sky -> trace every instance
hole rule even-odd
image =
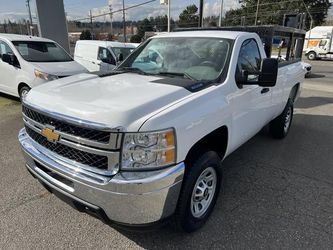
[[[64,0],[65,11],[69,20],[73,20],[87,17],[91,8],[93,15],[104,13],[108,11],[108,7],[109,1],[112,3],[113,10],[117,10],[122,8],[122,0],[68,0]],[[26,3],[26,0],[0,0],[0,23],[5,19],[13,21],[17,21],[23,18],[28,18]],[[147,17],[167,14],[167,6],[160,5],[160,0],[156,0],[156,1],[137,8],[134,8],[126,12],[126,16],[128,20],[139,20]],[[194,4],[199,5],[199,0],[170,0],[171,6],[171,16],[177,19],[180,13],[187,5]],[[214,14],[219,15],[220,6],[221,0],[205,0],[204,12],[204,16],[208,16]],[[239,7],[238,0],[224,0],[225,11],[226,10]],[[125,0],[125,8],[137,4],[147,1],[148,0]],[[33,13],[33,17],[36,21],[35,8],[35,1],[31,0],[31,8]],[[119,13],[114,15],[114,20],[121,20],[123,14]],[[104,17],[98,20],[104,21]],[[106,20],[110,20],[109,17],[105,17]]]
[[[118,10],[122,8],[122,0],[64,0],[65,11],[69,20],[74,20],[88,17],[89,10],[92,10],[93,15],[96,15],[108,12],[108,6],[109,2],[112,3],[113,10]],[[28,18],[26,3],[26,0],[0,0],[0,22],[3,22],[4,19],[14,21]],[[126,20],[140,20],[146,17],[162,15],[167,14],[167,6],[160,5],[160,0],[156,0],[156,1],[143,6],[131,9],[126,12]],[[199,0],[170,0],[171,6],[171,15],[174,19],[178,19],[179,14],[187,5],[194,4],[199,5]],[[217,15],[218,17],[220,10],[220,6],[221,0],[204,0],[204,16]],[[240,7],[239,0],[224,0],[224,13],[231,8],[235,8]],[[125,8],[137,4],[147,1],[148,0],[125,0]],[[36,23],[35,6],[35,0],[31,0],[31,6],[33,17]],[[122,16],[121,12],[114,15],[113,20],[121,20]],[[99,21],[110,21],[109,16],[98,18]],[[331,9],[329,15],[333,18],[333,9]]]

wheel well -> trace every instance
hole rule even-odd
[[[298,91],[299,91],[300,83],[296,83],[298,84],[295,84],[291,90],[289,97],[293,102],[295,101]]]
[[[29,85],[23,82],[22,82],[18,85],[18,89],[17,90],[19,95],[20,93],[20,91],[22,87],[26,86],[30,88]]]
[[[216,152],[222,160],[224,157],[227,149],[228,141],[228,130],[227,126],[223,126],[213,131],[201,139],[196,143],[195,143],[189,151],[186,157],[185,162],[185,166],[190,165],[193,160],[197,159],[197,157],[203,153],[203,152],[211,150]]]

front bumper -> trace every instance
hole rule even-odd
[[[174,213],[177,203],[181,187],[185,167],[183,163],[159,171],[139,172],[120,172],[113,176],[102,176],[80,169],[73,164],[69,165],[54,157],[53,153],[42,148],[27,135],[24,128],[19,132],[19,139],[26,162],[27,169],[46,186],[79,203],[91,208],[101,210],[105,213],[109,220],[122,224],[133,225],[141,225],[153,223],[168,217]]]

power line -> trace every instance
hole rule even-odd
[[[117,13],[121,12],[138,7],[139,7],[143,5],[151,3],[156,1],[158,0],[150,0],[148,1],[134,5],[130,6],[126,8],[123,7],[123,8],[110,12],[105,13],[93,16],[92,18],[96,18],[108,15]],[[85,17],[87,18],[82,18],[71,20],[72,21],[76,21],[87,20],[91,18],[89,17]]]

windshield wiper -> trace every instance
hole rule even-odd
[[[138,73],[141,74],[146,75],[148,74],[144,71],[138,68],[134,67],[124,67],[116,69],[116,71],[119,70],[119,71],[130,72]]]
[[[193,77],[187,73],[186,72],[182,73],[176,72],[160,71],[162,72],[158,72],[158,75],[164,75],[168,76],[166,75],[176,76],[180,76],[194,81],[198,81],[199,80]]]

